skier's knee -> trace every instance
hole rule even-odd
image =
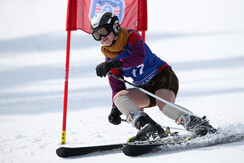
[[[124,90],[123,90],[119,92],[113,97],[113,101],[116,101],[119,97],[123,96],[127,96],[128,94],[128,92]]]
[[[162,111],[163,111],[165,104],[166,103],[157,103],[157,105],[161,112]]]
[[[128,96],[122,96],[118,97],[115,101],[114,100],[115,104],[121,113],[122,113],[126,116],[128,116],[130,112],[136,113],[140,110],[141,110],[134,102],[130,100]]]

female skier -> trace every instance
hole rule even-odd
[[[134,85],[138,86],[174,104],[177,94],[179,85],[177,77],[173,71],[171,66],[154,54],[143,40],[139,33],[137,31],[124,28],[120,28],[118,17],[109,12],[104,12],[95,15],[91,22],[91,29],[93,38],[102,43],[101,51],[105,56],[105,62],[103,62],[96,67],[97,76],[104,77],[110,72],[119,77],[123,78],[123,76],[132,78]],[[167,135],[164,129],[147,115],[141,108],[153,107],[157,105],[160,110],[167,116],[172,119],[178,124],[182,125],[189,131],[193,132],[193,136],[202,136],[208,133],[213,133],[217,130],[211,126],[205,118],[200,118],[185,108],[179,109],[170,106],[142,92],[135,88],[126,89],[125,83],[109,75],[109,81],[112,91],[112,97],[113,103],[111,112],[108,118],[110,123],[117,125],[121,123],[120,115],[124,114],[128,122],[131,122],[133,126],[139,130],[136,136],[130,139],[129,141],[144,141],[149,139],[158,137],[162,138],[167,136]]]

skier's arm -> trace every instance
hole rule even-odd
[[[144,42],[141,37],[137,32],[132,31],[132,32],[129,37],[128,41],[131,47],[131,55],[125,58],[120,59],[120,63],[123,68],[135,67],[142,64],[145,56],[145,51]]]
[[[112,98],[120,91],[126,89],[125,83],[113,77],[109,76],[108,77],[110,86],[112,90]],[[123,74],[117,69],[113,69],[112,72],[114,74],[118,76],[119,77],[123,78]],[[117,70],[117,74],[116,72]]]

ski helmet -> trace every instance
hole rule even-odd
[[[99,41],[101,38],[101,36],[106,36],[110,34],[110,32],[113,32],[115,36],[115,40],[117,38],[119,29],[120,27],[119,21],[118,17],[110,12],[103,12],[95,15],[91,21],[91,31],[93,36],[95,40]],[[102,34],[101,35],[96,33],[99,29],[103,28],[105,27],[106,29],[108,31]]]

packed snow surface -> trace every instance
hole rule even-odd
[[[80,162],[138,162],[142,163],[155,162],[192,162],[196,163],[217,162],[227,163],[232,162],[241,162],[244,158],[244,141],[239,142],[190,150],[167,151],[135,158],[130,158],[119,152],[102,154],[97,156],[81,157],[70,159],[62,159],[56,155],[55,150],[60,147],[62,126],[63,97],[66,53],[66,33],[65,29],[67,1],[53,0],[46,1],[40,0],[1,0],[0,5],[0,78],[0,163],[7,163]],[[244,133],[244,108],[243,104],[244,90],[244,0],[153,0],[148,2],[148,30],[146,34],[146,41],[152,51],[172,66],[180,81],[180,88],[176,103],[189,109],[200,116],[206,115],[212,125],[233,132]],[[108,122],[107,118],[111,108],[111,91],[106,78],[100,78],[95,75],[95,66],[105,60],[100,51],[100,43],[93,40],[91,36],[81,31],[72,31],[69,83],[69,92],[67,126],[67,146],[83,146],[122,143],[137,132],[130,124],[124,123],[116,127]],[[145,111],[161,125],[182,128],[161,113],[155,106]],[[187,132],[183,131],[179,132],[183,134]]]

